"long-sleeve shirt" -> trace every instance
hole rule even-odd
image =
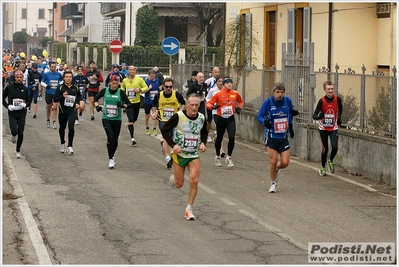
[[[289,126],[293,120],[292,112],[294,108],[292,104],[292,100],[287,96],[283,96],[283,99],[279,101],[275,100],[274,96],[271,96],[264,101],[259,111],[257,116],[257,120],[263,125],[265,120],[270,120],[272,127],[271,129],[265,129],[265,137],[269,137],[279,139],[284,139],[288,138]]]
[[[242,98],[240,94],[236,91],[232,89],[228,90],[224,86],[220,91],[213,96],[207,103],[206,106],[207,109],[212,110],[215,103],[216,103],[218,107],[217,110],[217,116],[223,117],[224,118],[228,118],[234,115],[236,112],[235,107],[236,109],[236,104],[237,102],[237,107],[241,109],[242,108],[244,103]]]
[[[78,105],[81,99],[82,99],[81,94],[79,89],[75,84],[71,84],[68,86],[64,84],[63,84],[59,86],[55,92],[54,99],[54,103],[58,103],[59,111],[62,113],[70,113],[75,112],[75,107],[77,103]],[[63,96],[64,92],[68,92],[66,97]]]
[[[28,88],[24,85],[21,83],[14,83],[6,86],[3,92],[3,106],[8,109],[8,105],[13,105],[17,108],[13,111],[8,111],[11,112],[21,112],[26,110],[19,105],[23,102],[27,103],[26,104],[26,107],[30,107],[31,103],[31,99],[28,93]]]

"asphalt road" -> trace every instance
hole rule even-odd
[[[197,221],[185,221],[184,212],[187,202],[188,180],[180,190],[172,186],[168,181],[172,171],[167,169],[160,149],[159,136],[145,136],[143,108],[135,127],[135,134],[138,144],[132,148],[127,129],[123,127],[115,157],[117,167],[109,171],[106,147],[106,137],[98,112],[94,121],[89,121],[89,111],[84,112],[85,120],[75,127],[74,156],[60,153],[58,130],[46,129],[44,103],[40,101],[38,117],[33,120],[32,113],[28,113],[21,159],[15,159],[15,146],[10,140],[7,111],[3,107],[3,136],[2,140],[3,182],[3,264],[119,264],[249,264],[253,265],[274,264],[308,264],[307,252],[308,242],[396,242],[396,189],[389,186],[378,184],[367,178],[348,175],[338,167],[335,174],[320,178],[317,171],[320,163],[306,162],[292,156],[289,168],[280,172],[277,194],[269,194],[268,156],[263,145],[237,139],[233,157],[235,168],[229,170],[223,161],[221,169],[214,166],[214,143],[207,144],[207,152],[201,154],[200,188],[193,209]],[[124,114],[123,124],[128,120]]]

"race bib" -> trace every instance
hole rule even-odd
[[[13,105],[15,106],[15,110],[20,110],[24,108],[19,104],[23,103],[23,100],[18,98],[14,98],[16,99],[13,99]]]
[[[39,82],[39,79],[34,79],[35,83],[34,86],[38,86]]]
[[[156,91],[150,91],[150,99],[153,100],[155,96],[158,92]]]
[[[232,116],[233,114],[232,106],[224,106],[226,107],[222,107],[221,110],[221,117],[226,118],[228,118]]]
[[[79,89],[82,96],[86,95],[85,94],[85,87],[81,86],[80,85]]]
[[[52,89],[56,89],[58,85],[58,80],[50,80],[50,86]]]
[[[334,114],[325,114],[324,117],[323,126],[327,127],[331,127],[335,125],[334,124],[335,119]]]
[[[89,79],[90,84],[97,84],[97,79],[94,79],[93,76],[90,76],[90,81]]]
[[[278,119],[274,119],[274,132],[277,133],[285,133],[287,131],[288,127],[288,122],[287,118],[280,118]]]
[[[116,105],[106,105],[106,114],[104,114],[108,117],[112,118],[117,116],[118,108]]]
[[[196,137],[192,135],[184,135],[183,144],[183,151],[189,152],[193,152],[197,150],[198,144],[198,137]]]
[[[76,101],[76,96],[71,95],[67,95],[65,98],[64,102],[64,106],[69,107],[74,107],[75,99]]]
[[[128,93],[128,97],[129,99],[136,98],[136,92],[132,91],[135,89],[133,88],[128,88],[127,91]]]
[[[163,113],[163,118],[167,120],[168,120],[172,117],[175,112],[173,111],[175,111],[174,108],[164,108]]]

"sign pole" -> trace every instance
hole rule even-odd
[[[172,56],[169,56],[169,76],[172,77]]]

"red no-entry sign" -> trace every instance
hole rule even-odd
[[[112,40],[109,45],[109,48],[112,53],[117,54],[121,52],[123,48],[122,43],[121,41],[117,40]]]

